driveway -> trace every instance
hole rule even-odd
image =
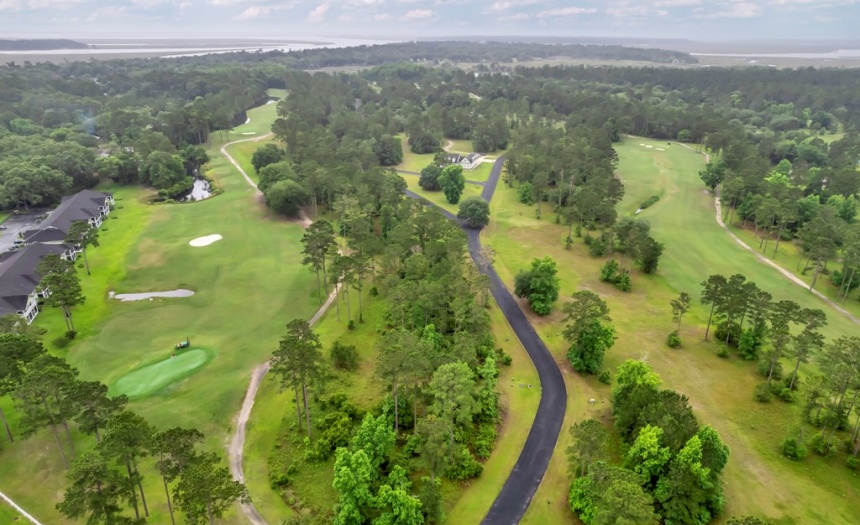
[[[0,253],[7,252],[14,245],[14,241],[19,238],[19,233],[38,228],[39,222],[38,217],[44,214],[44,211],[34,211],[30,212],[11,215],[1,224],[7,228],[0,231]]]

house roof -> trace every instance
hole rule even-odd
[[[75,194],[64,197],[58,207],[50,213],[46,219],[41,223],[39,230],[32,230],[25,233],[25,242],[44,242],[50,240],[64,240],[72,223],[91,219],[101,215],[99,207],[105,205],[105,200],[109,198],[110,194],[89,190],[83,190]],[[62,233],[62,237],[57,233],[39,236],[38,231],[50,230],[51,228]]]
[[[4,253],[0,261],[0,315],[13,314],[24,309],[27,303],[28,296],[36,289],[41,277],[35,270],[44,256],[51,254],[61,255],[71,247],[63,244],[52,245],[39,243],[26,246],[16,251]]]

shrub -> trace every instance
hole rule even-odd
[[[591,256],[596,257],[602,257],[606,252],[606,243],[601,239],[595,239],[588,237],[585,239],[591,239],[589,246],[589,252]]]
[[[617,281],[618,275],[618,269],[619,265],[615,259],[612,259],[607,261],[601,266],[599,278],[601,282],[609,282],[613,283]]]
[[[523,182],[519,187],[517,191],[519,201],[524,204],[529,205],[534,204],[534,188],[532,184],[528,182]]]
[[[349,320],[347,326],[348,330],[354,330],[355,326],[355,324],[354,320]]]
[[[759,361],[757,368],[758,373],[763,377],[768,377],[770,371],[771,363],[768,359],[764,359]],[[783,367],[781,363],[777,361],[773,369],[772,380],[778,381],[782,379],[783,375]]]
[[[336,340],[332,346],[330,351],[330,355],[333,366],[337,369],[353,371],[358,368],[359,357],[356,347],[351,345],[345,345]]]
[[[372,286],[369,290],[369,294],[371,297],[375,297],[379,295],[379,291],[377,287],[378,286]]]
[[[594,504],[594,500],[597,496],[597,488],[592,478],[588,476],[583,476],[574,480],[570,487],[568,502],[571,509],[584,524],[591,525],[593,522],[598,509]]]
[[[725,346],[724,345],[720,345],[716,353],[717,356],[723,359],[727,359],[731,356],[730,355],[729,349]]]
[[[616,286],[618,289],[624,292],[630,292],[632,289],[632,283],[629,272],[624,272],[618,279]]]
[[[762,330],[757,330],[750,328],[743,330],[738,345],[738,351],[743,360],[751,361],[756,360],[759,356],[759,351],[762,345],[763,335]]]
[[[512,362],[512,356],[508,354],[501,348],[496,348],[496,359],[495,357],[497,363],[502,365],[509,366]]]
[[[782,455],[790,459],[797,461],[803,460],[807,455],[807,449],[803,442],[791,437],[783,441],[782,446]]]
[[[643,210],[646,209],[656,203],[660,200],[660,196],[652,195],[640,204],[639,209]]]
[[[291,481],[290,477],[284,472],[277,472],[269,471],[269,481],[271,489],[277,491],[287,487]]]
[[[781,400],[787,402],[795,402],[795,397],[792,391],[786,386],[780,383],[773,382],[771,385],[771,390],[774,395]]]
[[[70,341],[75,339],[76,335],[77,335],[77,331],[73,330],[67,330],[64,335],[66,339]]]
[[[611,383],[611,374],[609,370],[605,370],[599,375],[598,379],[600,382],[607,385]]]
[[[721,322],[717,327],[715,331],[714,336],[717,341],[722,341],[732,347],[737,347],[740,338],[741,332],[740,326],[736,323],[732,323],[729,327],[727,322]],[[727,334],[728,336],[728,342],[727,339]]]
[[[833,451],[833,447],[829,445],[827,441],[822,434],[818,434],[814,436],[810,444],[812,449],[820,456],[827,456],[831,455]]]
[[[473,441],[473,449],[476,455],[482,459],[488,459],[495,445],[497,437],[497,433],[495,425],[490,423],[485,423],[478,426]]]
[[[771,401],[771,392],[769,386],[765,383],[760,383],[755,387],[754,394],[754,399],[759,402],[765,403]]]
[[[324,430],[320,436],[308,449],[305,453],[305,460],[320,462],[327,460],[338,447],[344,447],[348,445],[353,433],[353,422],[349,415],[343,412],[334,412],[326,415],[323,424]]]
[[[851,470],[858,470],[859,467],[860,469],[860,460],[854,457],[849,457],[847,461],[846,466]]]
[[[673,331],[668,334],[666,341],[667,346],[671,348],[677,348],[681,347],[682,342],[680,337],[677,331]]]
[[[483,470],[483,466],[472,455],[467,448],[463,447],[460,451],[454,458],[447,468],[446,474],[449,479],[456,481],[461,481],[479,476]]]

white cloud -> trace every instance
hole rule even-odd
[[[500,22],[513,22],[525,20],[530,19],[531,15],[524,13],[519,13],[515,14],[502,16],[497,19]]]
[[[583,14],[591,14],[599,11],[595,8],[583,8],[573,6],[575,7],[559,8],[540,12],[536,15],[539,18],[558,17],[573,16]]]
[[[324,18],[325,14],[330,8],[330,4],[326,3],[322,3],[315,8],[310,12],[306,18],[306,22],[317,23],[322,22]]]
[[[712,18],[754,18],[762,15],[763,10],[760,5],[743,1],[730,3],[720,10],[713,12],[701,12],[693,16],[697,18],[709,19]]]
[[[345,4],[349,7],[370,7],[377,6],[383,4],[386,0],[348,0]]]
[[[278,4],[280,5],[264,6],[251,6],[247,8],[233,19],[237,20],[251,20],[265,17],[281,11],[291,10],[294,6],[294,4]]]
[[[697,6],[702,4],[701,0],[657,0],[652,4],[656,7],[682,7]]]
[[[643,17],[651,15],[664,16],[668,15],[668,11],[664,9],[653,9],[647,6],[621,6],[619,7],[612,7],[607,9],[606,12],[611,16],[620,18],[629,17]]]
[[[537,4],[543,2],[543,0],[509,0],[505,1],[496,1],[484,11],[489,13],[506,11],[512,8],[517,7]]]
[[[393,17],[388,13],[380,13],[382,14],[378,14],[374,15],[373,19],[376,21],[384,21],[389,20]]]
[[[433,11],[429,9],[417,9],[407,12],[402,18],[407,21],[416,20],[424,20],[433,17]]]
[[[56,10],[63,10],[70,9],[84,0],[0,0],[0,11],[13,11],[49,9]]]

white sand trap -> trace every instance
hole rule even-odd
[[[645,145],[646,144],[640,143],[639,145],[644,147]]]
[[[254,135],[257,133],[255,132],[245,132],[241,133],[241,135]]]
[[[654,148],[658,151],[665,151],[665,149],[661,148]]]
[[[651,145],[645,145],[646,148],[651,149],[654,147]]]
[[[251,122],[251,118],[249,117],[247,117],[245,123],[243,124],[247,124],[246,125],[250,123]]]
[[[178,289],[169,291],[157,292],[137,293],[117,294],[113,291],[109,292],[109,299],[118,299],[123,302],[132,301],[137,301],[156,298],[175,298],[188,297],[194,295],[196,292],[186,289]]]
[[[200,247],[207,246],[222,239],[222,236],[219,234],[213,234],[194,239],[189,241],[189,245],[193,247]]]
[[[636,210],[634,214],[637,215],[643,211],[644,210],[640,208]]]
[[[268,100],[266,104],[266,105],[273,104],[277,102],[277,100]]]

